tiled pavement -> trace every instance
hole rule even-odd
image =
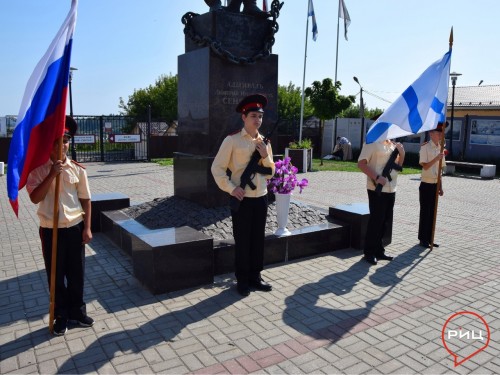
[[[442,246],[431,251],[417,247],[419,176],[399,176],[392,244],[386,250],[397,258],[372,267],[360,260],[360,250],[348,249],[328,253],[324,256],[278,265],[264,270],[264,277],[275,286],[271,293],[255,292],[243,300],[235,293],[232,275],[219,276],[215,283],[201,288],[154,296],[140,286],[132,274],[130,259],[101,234],[96,234],[86,253],[86,298],[89,313],[97,322],[92,328],[71,328],[64,337],[52,337],[48,332],[48,292],[38,236],[35,210],[24,189],[20,194],[20,220],[15,219],[6,197],[6,176],[0,177],[0,321],[0,373],[141,373],[406,373],[500,373],[500,287],[500,181],[453,177],[444,177],[445,196],[440,200],[436,239]],[[146,163],[126,164],[91,163],[88,167],[92,193],[117,191],[127,194],[134,204],[173,194],[173,168]],[[469,311],[481,315],[489,326],[491,339],[486,349],[456,367],[440,338],[447,318],[460,311]],[[322,172],[304,174],[311,184],[295,199],[325,209],[332,205],[367,201],[363,175],[359,173]],[[465,359],[482,342],[465,337],[460,341],[449,339]],[[482,330],[486,343],[486,328],[462,314],[460,324],[464,330]]]

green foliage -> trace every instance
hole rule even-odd
[[[322,150],[324,127],[325,120],[332,119],[336,117],[340,113],[348,108],[355,100],[355,96],[343,96],[338,94],[341,88],[341,82],[339,81],[334,83],[332,79],[326,77],[322,82],[314,81],[311,87],[308,87],[305,91],[305,95],[310,99],[313,109],[313,114],[320,119],[320,152],[322,155]]]
[[[300,119],[301,107],[301,101],[302,97],[301,93],[301,89],[290,82],[288,86],[278,85],[278,114],[279,118],[283,120],[296,119]],[[305,98],[304,105],[304,117],[311,117],[313,110],[310,101]]]
[[[343,118],[361,118],[360,107],[359,105],[351,105],[350,107],[340,113],[338,117]],[[365,107],[364,114],[365,118],[371,119],[383,113],[383,110],[379,108],[371,109]]]
[[[135,89],[133,94],[129,96],[128,102],[125,104],[124,100],[120,96],[120,102],[119,107],[123,110],[122,114],[132,117],[137,120],[143,120],[147,119],[148,111],[148,106],[151,105],[151,114],[152,118],[161,119],[169,123],[177,119],[177,85],[178,87],[177,76],[169,75],[161,75],[154,84],[144,89]]]
[[[152,159],[152,162],[156,163],[162,166],[173,166],[174,162],[173,163],[173,158],[164,158],[162,159]]]
[[[289,143],[289,148],[292,149],[309,149],[313,147],[313,145],[311,139],[307,138],[306,138],[299,141],[294,141]]]
[[[334,118],[343,111],[350,107],[355,100],[355,96],[343,96],[338,94],[341,88],[341,83],[339,80],[334,84],[332,79],[326,77],[322,82],[316,81],[313,82],[311,87],[306,88],[305,95],[310,99],[313,110],[313,114],[321,120],[326,120]]]

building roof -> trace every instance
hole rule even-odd
[[[492,107],[496,108],[500,107],[500,85],[486,85],[482,86],[455,86],[454,107],[478,107],[485,108]],[[452,87],[450,87],[448,94],[448,106],[451,106],[452,98]]]

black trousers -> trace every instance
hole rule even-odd
[[[238,212],[231,211],[233,227],[233,235],[235,242],[235,275],[239,285],[248,286],[249,281],[258,279],[263,268],[264,258],[264,248],[265,230],[267,215],[268,201],[267,196],[268,195],[256,198],[244,198],[241,202]]]
[[[393,210],[395,202],[395,193],[381,193],[379,196],[375,191],[367,190],[368,192],[370,215],[365,240],[364,254],[368,257],[375,257],[384,255],[385,251],[382,241],[387,226],[391,225],[393,218]]]
[[[57,248],[56,275],[55,300],[54,313],[55,317],[72,318],[78,318],[82,313],[86,315],[86,307],[83,300],[84,278],[85,259],[84,246],[82,243],[82,237],[83,223],[71,227],[58,229]],[[52,254],[52,236],[53,230],[48,228],[40,228],[39,232],[42,243],[42,249],[49,286],[50,287],[51,264]]]
[[[436,195],[437,183],[429,183],[421,182],[419,189],[420,215],[419,220],[419,224],[418,239],[422,242],[427,243],[431,242],[433,219],[434,221],[434,213],[436,202]]]

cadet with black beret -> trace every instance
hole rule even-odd
[[[421,183],[419,187],[419,194],[420,212],[418,238],[420,242],[420,246],[426,247],[430,247],[432,234],[432,229],[434,218],[434,214],[436,203],[436,189],[439,189],[438,193],[441,197],[444,193],[442,186],[442,178],[438,187],[438,177],[442,170],[439,170],[439,161],[443,159],[442,168],[446,167],[445,166],[444,152],[441,152],[440,141],[441,135],[443,131],[443,123],[438,123],[437,127],[433,130],[429,131],[430,141],[423,143],[419,153],[419,163],[422,167],[421,176]],[[439,245],[434,243],[432,247],[439,247]]]
[[[264,109],[267,104],[267,98],[259,93],[245,97],[236,107],[236,111],[240,113],[244,125],[241,129],[227,136],[222,143],[212,165],[211,170],[215,180],[220,189],[226,192],[240,201],[239,209],[237,211],[231,210],[233,229],[233,235],[235,242],[235,274],[237,282],[237,290],[243,296],[248,296],[251,288],[263,291],[272,291],[272,286],[263,281],[260,274],[263,269],[265,231],[267,215],[267,180],[274,175],[275,167],[270,143],[265,144],[259,130],[262,124]],[[243,189],[240,185],[240,179],[256,149],[260,155],[259,165],[269,168],[273,172],[268,175],[257,173],[253,174],[252,182],[255,189],[248,185]],[[227,173],[228,168],[231,172],[231,177]]]
[[[67,157],[70,139],[75,135],[77,128],[76,120],[67,115],[63,137],[62,160],[58,160],[59,156],[59,139],[54,141],[49,159],[29,174],[26,187],[32,202],[39,205],[37,213],[40,223],[39,234],[41,239],[43,256],[50,288],[52,249],[52,240],[56,177],[60,175],[60,181],[58,201],[57,248],[55,288],[55,321],[53,333],[58,336],[66,334],[69,319],[82,327],[91,327],[95,321],[87,315],[85,303],[83,299],[84,287],[85,245],[92,240],[91,225],[91,196],[86,172],[84,167]]]

